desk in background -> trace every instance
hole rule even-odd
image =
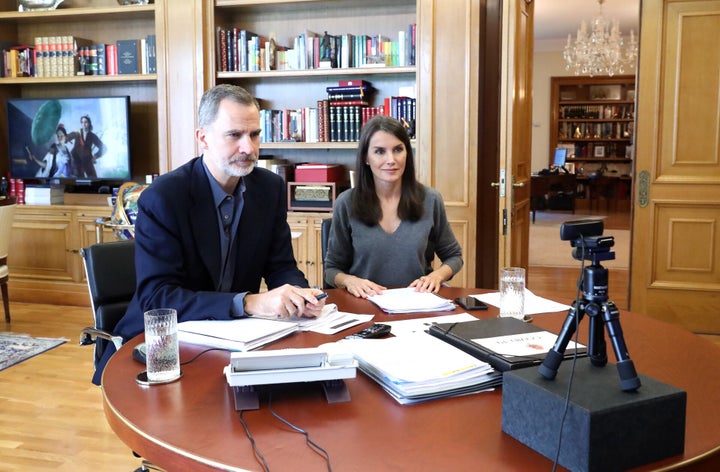
[[[351,402],[328,404],[319,384],[273,388],[272,407],[279,415],[309,432],[310,438],[328,451],[334,471],[399,470],[551,470],[551,461],[501,431],[501,390],[404,406],[399,404],[359,370],[357,378],[346,381],[351,397]],[[234,407],[234,399],[221,370],[229,363],[230,353],[213,351],[182,367],[184,375],[178,382],[145,388],[135,383],[135,375],[144,368],[132,358],[132,348],[144,338],[140,335],[122,347],[110,360],[105,369],[102,386],[106,417],[113,430],[132,450],[166,470],[191,470],[195,471],[260,469]],[[687,391],[685,454],[635,469],[642,472],[689,463],[683,470],[720,470],[720,402],[716,401],[720,386],[720,350],[716,345],[680,328],[636,313],[622,312],[621,322],[629,350],[638,372]],[[261,396],[261,409],[242,413],[271,470],[326,470],[324,459],[305,445],[305,438],[284,425],[269,412],[267,398]],[[343,290],[331,289],[328,301],[351,313],[376,313],[376,322],[442,315],[450,313],[399,315],[382,314],[370,301],[357,299]],[[269,348],[310,347],[337,340],[369,323],[333,336],[302,332],[272,344]],[[558,333],[567,313],[535,315],[534,324]],[[439,294],[448,298],[483,292],[483,290],[444,287]],[[181,344],[181,361],[187,361],[205,348]],[[498,309],[490,305],[490,310],[472,313],[479,317],[497,317]],[[587,324],[580,325],[580,342],[587,343]],[[712,454],[702,465],[691,463]]]
[[[554,198],[569,205],[573,215],[575,212],[575,203],[577,183],[575,174],[563,172],[562,171],[556,174],[536,175],[531,175],[531,202],[532,222],[534,223],[537,209],[553,209],[552,206],[548,207]],[[546,203],[541,207],[540,202]]]

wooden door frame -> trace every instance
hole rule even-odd
[[[501,44],[503,4],[502,0],[486,0],[481,11],[480,23],[483,34],[480,39],[478,77],[479,82],[478,107],[481,111],[478,115],[478,155],[476,159],[477,166],[476,263],[476,273],[475,286],[496,290],[498,281],[498,248],[500,237],[497,230],[497,217],[499,202],[499,193],[492,183],[497,181],[500,169],[499,143],[500,133],[500,116]]]

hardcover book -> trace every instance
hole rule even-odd
[[[121,74],[140,74],[139,49],[139,40],[135,39],[128,39],[126,40],[117,40],[117,51],[118,73]]]
[[[428,333],[445,341],[473,356],[488,363],[500,371],[505,371],[537,365],[541,364],[547,353],[554,345],[557,335],[544,330],[536,326],[511,317],[479,319],[472,321],[455,323],[435,324],[428,329]],[[575,344],[571,340],[564,354],[565,358],[571,358],[575,352]],[[587,356],[587,351],[584,345],[578,345],[578,356]]]

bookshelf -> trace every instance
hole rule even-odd
[[[120,6],[116,0],[65,0],[56,10],[17,12],[17,1],[0,1],[0,43],[34,45],[35,37],[72,36],[96,43],[114,44],[118,39],[139,39],[155,33],[157,40],[157,73],[148,74],[64,76],[56,77],[0,77],[0,95],[3,105],[0,115],[0,148],[4,154],[8,148],[5,101],[12,97],[35,98],[76,97],[122,95],[130,95],[130,146],[133,180],[144,182],[144,175],[167,171],[166,103],[165,36],[166,0],[155,0],[152,4]],[[106,195],[92,194],[65,194],[65,205],[21,205],[17,211],[10,243],[12,299],[18,301],[44,301],[48,303],[88,304],[88,293],[79,249],[95,242],[95,219],[108,216],[112,210],[107,206]],[[7,159],[0,159],[0,175],[6,175],[9,169]],[[79,123],[63,123],[70,129],[79,127]]]
[[[635,100],[635,76],[615,76],[613,77],[551,77],[551,102],[549,163],[551,164],[555,148],[564,147],[568,149],[568,158],[566,162],[616,164],[628,164],[632,162],[632,146],[634,138]]]
[[[265,39],[274,38],[277,50],[283,47],[296,48],[295,38],[304,33],[316,34],[320,42],[326,32],[331,35],[378,36],[397,42],[400,30],[407,33],[409,25],[417,22],[417,0],[404,0],[385,2],[376,0],[260,1],[217,0],[205,3],[207,24],[205,31],[206,52],[204,62],[212,83],[233,83],[243,86],[259,99],[262,108],[272,110],[290,110],[318,108],[318,101],[327,98],[326,87],[338,85],[340,80],[363,80],[371,83],[375,90],[371,97],[370,106],[382,105],[385,97],[404,95],[409,91],[416,92],[416,66],[407,64],[378,67],[347,67],[319,68],[309,64],[305,69],[279,69],[278,63],[275,70],[226,70],[219,45],[217,30],[245,29]],[[304,162],[317,162],[327,164],[341,164],[347,167],[353,166],[357,140],[322,142],[289,141],[262,142],[261,155],[284,159],[293,164]]]
[[[164,120],[157,111],[164,109],[164,86],[162,58],[164,43],[162,28],[157,28],[158,18],[162,18],[166,0],[155,0],[154,4],[120,6],[116,0],[65,0],[56,10],[18,12],[16,1],[3,2],[0,6],[0,42],[34,45],[36,37],[74,36],[95,43],[113,44],[120,39],[138,39],[154,33],[158,41],[158,73],[147,74],[65,76],[57,77],[0,77],[0,96],[5,100],[10,97],[23,97],[30,98],[117,95],[129,95],[131,100],[131,144],[132,170],[134,178],[144,180],[144,175],[158,173],[161,168],[160,157],[166,145],[159,126]],[[5,176],[8,171],[8,163],[0,160],[0,172]],[[0,149],[7,149],[7,137],[3,134],[0,138]],[[0,127],[6,129],[4,109],[0,118]],[[67,127],[74,127],[76,123],[67,123]]]

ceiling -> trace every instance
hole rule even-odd
[[[593,17],[597,15],[599,9],[597,0],[534,0],[534,37],[537,45],[548,43],[563,44],[567,41],[567,37],[570,33],[575,38],[580,24],[583,19],[589,24]],[[640,0],[605,0],[602,6],[603,14],[609,19],[617,19],[620,24],[620,29],[623,36],[627,36],[630,30],[634,30],[637,36],[639,29],[639,18]]]

